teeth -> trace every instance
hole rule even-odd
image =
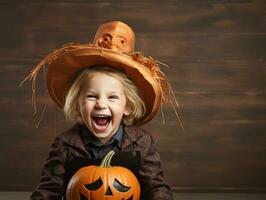
[[[112,116],[101,114],[98,114],[94,115],[94,117],[110,117]]]

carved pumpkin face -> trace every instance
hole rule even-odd
[[[138,200],[140,195],[140,188],[139,183],[137,179],[133,173],[129,170],[123,167],[117,166],[110,166],[110,160],[108,165],[103,166],[104,159],[101,166],[90,166],[84,167],[79,170],[74,174],[69,183],[67,188],[66,199],[69,200]],[[107,157],[109,153],[105,156]]]

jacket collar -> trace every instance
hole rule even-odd
[[[113,143],[115,141],[117,141],[118,147],[121,147],[122,139],[123,138],[124,126],[125,125],[121,124],[120,125],[118,129],[114,134],[110,140],[106,144],[102,144],[91,132],[86,126],[82,126],[81,135],[83,137],[81,137],[84,144],[86,146],[90,144],[92,144],[99,147],[107,145]]]
[[[124,129],[124,136],[122,140],[122,143],[121,148],[124,149],[128,146],[133,143],[137,140],[138,132],[140,132],[136,130],[138,130],[137,127],[129,126],[125,126]]]
[[[76,124],[64,134],[61,135],[61,137],[62,141],[66,143],[66,144],[82,150],[86,152],[86,149],[82,140],[82,133],[81,133],[83,124],[82,125],[78,123]],[[139,133],[139,128],[134,126],[128,126],[130,127],[125,126],[124,129],[124,135],[122,141],[121,148],[122,150],[126,148],[128,146],[136,141],[138,137]]]

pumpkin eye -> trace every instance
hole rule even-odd
[[[95,182],[88,184],[84,185],[86,189],[93,191],[96,190],[101,187],[103,183],[100,177],[99,180],[98,178]]]
[[[127,192],[131,187],[126,186],[121,183],[115,178],[113,185],[114,189],[115,188],[120,192]]]

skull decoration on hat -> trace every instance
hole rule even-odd
[[[100,25],[95,35],[94,42],[93,41],[94,44],[104,48],[111,49],[118,52],[129,54],[133,52],[134,52],[135,39],[135,35],[133,31],[129,26],[125,24],[120,22],[115,22],[117,23],[110,23]]]
[[[35,92],[37,75],[43,67],[47,67],[45,77],[47,89],[49,94],[53,100],[60,108],[64,107],[66,95],[77,74],[83,69],[98,65],[105,65],[119,70],[126,74],[134,83],[138,89],[146,107],[146,112],[142,119],[135,122],[135,124],[140,125],[145,124],[153,118],[163,103],[170,103],[175,113],[182,128],[183,127],[177,111],[179,107],[171,87],[166,77],[159,67],[158,61],[151,57],[146,57],[141,53],[134,51],[135,41],[135,35],[132,29],[126,24],[119,21],[113,21],[100,25],[96,33],[93,43],[86,44],[72,43],[66,44],[61,48],[56,50],[42,59],[34,68],[26,79],[21,84],[21,85],[27,80],[32,81],[32,98],[34,110],[36,113],[36,101]]]

